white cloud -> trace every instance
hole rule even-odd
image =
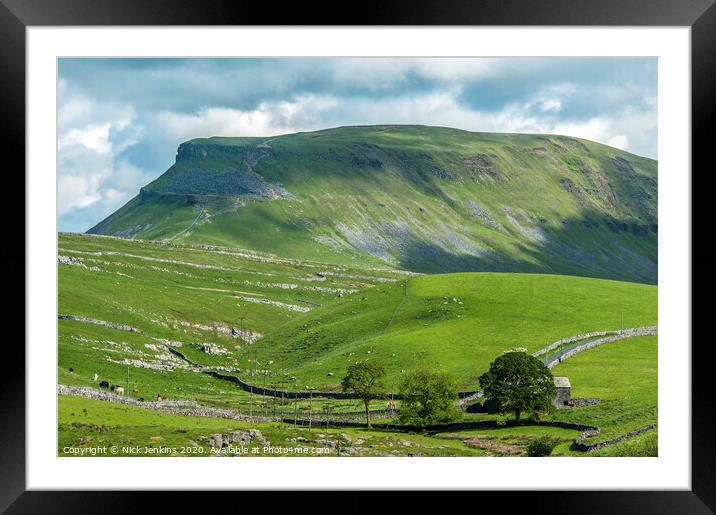
[[[481,132],[517,132],[567,135],[584,138],[644,155],[652,155],[656,150],[656,113],[627,110],[616,117],[594,117],[584,120],[564,121],[557,115],[562,105],[559,99],[546,97],[542,94],[526,102],[509,104],[501,110],[494,112],[485,112],[469,110],[458,101],[460,88],[454,87],[440,92],[395,98],[351,100],[338,99],[327,114],[336,119],[349,120],[356,124],[371,124],[380,119],[382,123],[435,125],[452,127]],[[564,93],[569,95],[569,88],[564,88]]]
[[[222,107],[205,107],[194,113],[180,113],[168,111],[161,112],[156,115],[156,122],[159,128],[166,135],[178,143],[192,138],[216,136],[270,136],[300,131],[320,123],[320,114],[334,107],[339,103],[333,98],[326,96],[301,96],[291,101],[263,102],[254,110],[244,110]]]
[[[82,144],[70,144],[61,148],[58,155],[59,174],[58,179],[58,207],[60,215],[64,214],[74,209],[87,207],[103,199],[100,189],[102,181],[110,177],[112,170],[112,161],[110,155],[97,153]]]
[[[548,111],[559,112],[562,107],[562,102],[557,98],[547,98],[539,101],[540,109],[543,111]]]
[[[658,119],[656,111],[642,111],[627,109],[613,117],[595,117],[583,121],[561,122],[555,123],[550,130],[555,133],[585,138],[629,151],[641,155],[656,156],[657,150],[657,131]]]
[[[60,102],[58,117],[58,212],[62,215],[78,209],[84,209],[95,206],[113,210],[137,192],[147,179],[145,174],[118,158],[122,151],[139,141],[142,136],[142,127],[135,123],[137,116],[133,106],[121,105],[110,102],[98,102],[74,89],[65,81],[61,81],[58,86]]]
[[[83,208],[91,205],[98,201],[102,198],[98,191],[98,184],[90,177],[79,175],[61,175],[58,180],[58,192],[59,214],[62,215],[76,208]]]
[[[112,145],[109,140],[109,136],[112,123],[104,123],[102,124],[91,124],[81,128],[72,129],[65,134],[61,134],[59,138],[58,147],[60,152],[65,148],[74,144],[79,144],[98,154],[106,155],[112,153]]]
[[[559,122],[553,126],[553,130],[559,134],[579,137],[596,141],[606,142],[606,140],[617,138],[620,139],[624,135],[614,135],[613,121],[607,118],[601,117],[596,117],[585,121],[571,122]]]

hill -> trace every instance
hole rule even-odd
[[[395,391],[402,371],[424,364],[444,368],[458,380],[461,390],[475,389],[477,376],[504,350],[521,346],[532,352],[565,337],[620,328],[657,325],[657,286],[617,281],[543,274],[463,273],[416,276],[404,272],[371,268],[348,268],[215,247],[63,234],[59,238],[59,382],[83,387],[95,384],[94,372],[118,384],[125,382],[126,368],[132,367],[132,382],[193,399],[197,392],[211,390],[209,378],[196,379],[197,373],[170,352],[174,348],[198,365],[213,367],[268,386],[302,390],[306,385],[321,389],[334,389],[350,363],[362,359],[377,360],[387,369],[389,386]],[[219,382],[221,392],[232,387]]]
[[[247,395],[227,382],[213,379],[195,370],[169,350],[178,349],[193,362],[220,370],[258,378],[256,360],[249,361],[251,345],[269,332],[296,317],[358,291],[406,277],[406,273],[372,268],[347,268],[223,248],[68,234],[60,234],[58,244],[58,378],[60,384],[96,387],[101,380],[120,385],[130,384],[136,390],[135,397],[153,398],[159,393],[173,399],[189,399],[234,406],[246,404]]]
[[[373,443],[354,449],[355,455],[411,454],[430,455],[523,455],[530,440],[546,433],[562,439],[556,455],[586,455],[569,449],[579,430],[544,427],[499,427],[428,436],[344,428],[304,430],[274,421],[277,414],[304,418],[323,415],[360,422],[363,416],[361,401],[318,398],[298,400],[252,395],[231,383],[204,372],[213,371],[238,376],[253,384],[293,391],[336,388],[348,364],[357,360],[375,360],[386,367],[388,388],[394,392],[403,371],[425,364],[445,370],[458,380],[461,389],[475,389],[475,379],[501,351],[518,346],[534,351],[564,337],[598,331],[656,324],[658,287],[627,282],[541,274],[470,273],[422,275],[370,267],[344,267],[213,246],[67,234],[58,235],[59,310],[58,331],[59,451],[69,446],[83,447],[117,443],[150,446],[158,443],[201,446],[209,456],[208,436],[258,427],[274,444],[297,446],[299,437],[316,445],[350,434]],[[601,432],[588,440],[603,442],[656,422],[657,338],[629,338],[584,352],[556,366],[553,373],[571,377],[574,397],[599,397],[599,404],[555,412],[549,419],[601,427]],[[127,388],[125,402],[112,401],[98,384],[102,381]],[[465,421],[491,420],[495,415],[466,412]],[[385,400],[377,399],[370,406],[374,411],[385,410]],[[153,402],[158,394],[170,400],[163,408]],[[262,417],[263,422],[245,421],[246,417]]]
[[[586,140],[560,136],[475,133],[453,129],[418,126],[374,126],[341,128],[267,138],[198,138],[179,145],[176,163],[116,212],[91,229],[90,233],[244,248],[297,258],[344,265],[386,266],[419,272],[492,271],[550,273],[657,283],[657,162]]]
[[[537,274],[459,273],[422,276],[382,285],[347,296],[295,318],[268,334],[254,345],[252,351],[259,361],[276,361],[275,381],[284,376],[289,383],[304,384],[322,389],[335,387],[350,363],[362,360],[375,360],[386,368],[388,384],[394,391],[403,372],[421,365],[440,368],[451,373],[463,391],[478,388],[477,378],[501,352],[518,347],[534,352],[562,338],[598,331],[615,330],[625,327],[654,326],[657,322],[657,286],[597,279]]]

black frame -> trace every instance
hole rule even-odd
[[[15,213],[24,208],[25,188],[23,179],[25,138],[25,30],[26,26],[139,25],[464,25],[691,26],[692,64],[692,167],[711,171],[714,165],[709,162],[716,108],[713,97],[716,87],[716,0],[482,0],[471,3],[467,0],[385,0],[381,2],[363,2],[350,10],[350,16],[342,16],[333,5],[285,3],[278,9],[268,9],[266,3],[222,0],[185,1],[167,0],[0,0],[0,132],[6,157],[15,158],[15,167],[5,167],[3,181],[9,197],[18,203]],[[704,339],[692,346],[692,407],[692,454],[692,491],[593,492],[510,492],[507,507],[574,513],[712,513],[716,508],[716,446],[710,431],[716,410],[711,391],[710,341]],[[3,386],[0,390],[0,508],[10,513],[75,513],[122,512],[146,505],[148,497],[161,497],[165,507],[187,501],[185,494],[97,492],[25,492],[25,357],[21,346],[6,339],[3,354],[10,366],[3,367]],[[26,226],[17,223],[3,227],[6,242],[15,242],[0,249],[3,271],[25,269],[24,243]],[[19,273],[7,275],[15,300],[26,297]],[[361,503],[351,502],[354,494],[342,495],[337,507],[359,509]],[[210,503],[236,502],[235,493],[213,494]],[[480,506],[485,506],[500,493],[479,493]],[[401,507],[402,501],[394,497],[383,500],[381,505]],[[696,264],[713,262],[705,254],[696,254]],[[15,301],[16,321],[21,319],[21,304]],[[254,494],[241,493],[244,502]]]

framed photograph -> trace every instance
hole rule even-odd
[[[209,4],[2,0],[0,8],[4,130],[14,188],[26,224],[10,223],[8,241],[26,240],[24,262],[15,243],[5,249],[6,270],[25,269],[25,346],[7,344],[1,506],[9,512],[95,512],[109,503],[120,512],[132,508],[137,490],[398,490],[531,491],[516,502],[549,502],[566,512],[710,513],[715,505],[708,345],[692,340],[692,169],[706,164],[715,83],[716,9],[711,0],[688,2],[487,2],[478,6],[387,3],[349,19],[323,19],[293,7],[272,18],[254,8],[217,1]]]

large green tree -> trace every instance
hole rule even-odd
[[[511,411],[515,413],[515,418],[519,421],[521,413],[526,410],[541,410],[549,408],[556,395],[556,391],[550,370],[537,358],[525,352],[517,351],[511,351],[503,354],[494,360],[489,369],[479,379],[486,401],[496,407],[501,411]]]
[[[349,366],[346,375],[341,382],[342,388],[344,392],[351,392],[357,395],[363,400],[365,408],[367,426],[371,428],[369,404],[371,400],[385,395],[385,389],[383,383],[385,372],[382,366],[367,362],[358,362]]]
[[[423,428],[432,424],[449,421],[458,418],[461,412],[456,408],[457,394],[457,388],[454,382],[447,373],[422,368],[407,373],[401,382],[400,387],[401,400],[400,415],[401,422]]]

